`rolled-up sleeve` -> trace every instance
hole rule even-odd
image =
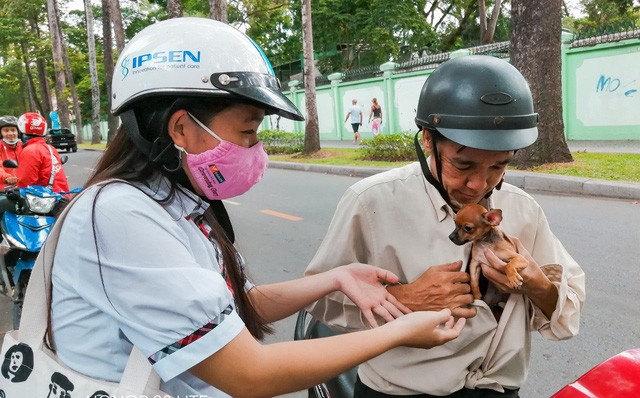
[[[560,277],[552,281],[558,292],[558,299],[556,307],[549,320],[538,307],[533,306],[533,315],[531,321],[532,328],[540,333],[546,340],[558,340],[567,339],[577,335],[579,331],[581,311],[585,302],[585,275],[581,268],[551,231],[546,218],[541,209],[539,209],[538,224],[534,245],[531,254],[540,266],[551,264],[559,265],[562,271]]]

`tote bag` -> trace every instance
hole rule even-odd
[[[125,368],[122,379],[119,383],[108,382],[86,376],[72,370],[60,362],[56,355],[44,345],[49,308],[46,298],[46,293],[51,285],[50,275],[61,226],[71,205],[71,202],[60,215],[36,260],[27,288],[19,330],[10,331],[5,335],[0,356],[2,363],[0,370],[0,398],[46,398],[51,397],[74,398],[132,398],[136,397],[171,398],[171,395],[160,391],[160,378],[153,370],[151,364],[137,348],[133,348]]]

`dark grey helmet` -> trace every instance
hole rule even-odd
[[[520,72],[508,62],[491,56],[477,55],[469,55],[450,60],[437,67],[423,85],[418,103],[415,121],[418,126],[437,130],[446,138],[461,145],[477,149],[499,151],[515,150],[527,147],[536,141],[538,134],[537,128],[538,114],[534,112],[533,100],[528,84]]]
[[[8,116],[4,116],[0,117],[0,129],[7,126],[12,126],[18,128],[18,121],[16,117],[14,116],[6,115]]]

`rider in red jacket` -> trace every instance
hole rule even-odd
[[[30,185],[51,186],[54,192],[68,191],[69,188],[66,175],[63,169],[61,160],[57,150],[50,145],[46,143],[44,136],[47,130],[47,123],[45,118],[39,114],[30,112],[22,115],[18,121],[18,126],[28,140],[24,145],[21,153],[18,159],[18,167],[15,172],[18,179],[17,186],[23,188]]]
[[[0,130],[2,141],[0,141],[0,164],[5,160],[12,160],[17,161],[22,149],[22,143],[19,137],[17,117],[11,116],[2,116],[0,119]],[[0,167],[0,192],[8,185],[12,185],[16,184],[17,180],[15,176],[16,170],[12,168],[8,168]]]

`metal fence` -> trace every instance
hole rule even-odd
[[[580,29],[574,36],[574,38],[571,43],[571,48],[579,47],[592,46],[597,44],[615,42],[628,39],[640,38],[640,27],[637,21],[629,20],[619,22],[601,26],[591,27]]]

